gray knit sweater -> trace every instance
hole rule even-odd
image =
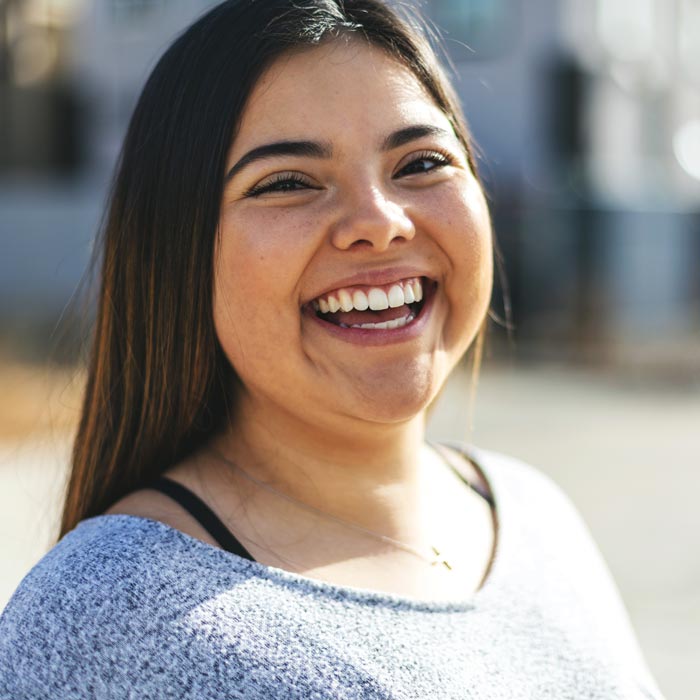
[[[0,619],[0,699],[168,698],[286,700],[298,699],[565,700],[657,699],[661,697],[646,669],[613,583],[588,533],[569,501],[553,483],[527,465],[494,453],[476,450],[471,453],[488,479],[495,499],[499,525],[495,561],[485,585],[474,595],[450,602],[426,601],[321,582],[240,558],[155,521],[127,515],[100,516],[84,521],[47,554],[22,582]]]

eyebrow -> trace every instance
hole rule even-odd
[[[455,136],[450,131],[434,125],[426,124],[419,124],[400,129],[388,135],[384,141],[381,148],[384,151],[395,149],[412,141],[417,140],[426,136],[446,137]]]
[[[254,162],[279,156],[299,156],[323,159],[329,159],[332,155],[332,148],[330,144],[326,143],[302,140],[294,141],[285,140],[264,145],[254,148],[241,157],[229,170],[225,178],[225,182],[229,181],[246,166]],[[419,124],[400,129],[388,135],[381,144],[381,151],[389,151],[426,136],[453,136],[450,131],[433,125],[425,124]]]
[[[316,158],[330,158],[332,154],[332,147],[328,144],[310,141],[281,141],[254,148],[241,157],[231,168],[226,175],[225,182],[229,181],[242,169],[253,162],[278,156],[300,156]]]

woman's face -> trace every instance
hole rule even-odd
[[[447,119],[411,72],[381,51],[358,41],[340,41],[283,57],[266,72],[252,92],[228,158],[228,178],[223,197],[215,266],[214,321],[221,345],[247,390],[243,399],[264,410],[280,410],[313,426],[347,425],[347,418],[379,422],[398,422],[415,416],[429,404],[475,335],[488,307],[492,280],[491,229],[483,193],[467,163],[466,156]]]

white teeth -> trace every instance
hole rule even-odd
[[[423,292],[421,283],[418,279],[412,283],[412,286],[416,302],[420,302],[423,297]]]
[[[364,311],[368,309],[376,311],[399,307],[416,302],[420,302],[423,298],[423,291],[421,279],[415,279],[392,285],[387,293],[381,288],[372,288],[367,292],[360,290],[351,291],[347,289],[341,289],[323,298],[316,299],[311,303],[314,309],[323,313],[349,312],[353,310]]]
[[[353,299],[349,292],[345,290],[339,290],[338,295],[340,306],[343,312],[350,312],[353,308]]]
[[[355,309],[361,311],[365,311],[369,306],[369,302],[367,297],[363,291],[358,290],[354,292],[352,297],[353,305]]]
[[[407,316],[389,321],[377,323],[353,324],[350,328],[358,328],[371,330],[390,329],[401,328],[415,319],[415,315],[411,313]],[[343,323],[339,325],[346,327]]]
[[[393,285],[390,289],[388,295],[388,303],[391,308],[396,308],[405,304],[403,289],[397,285]]]
[[[374,288],[369,291],[368,300],[370,309],[375,310],[384,310],[389,308],[389,301],[385,292],[380,289]]]

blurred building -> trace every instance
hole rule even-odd
[[[519,345],[562,349],[581,359],[636,358],[700,368],[700,71],[700,2],[696,0],[434,0],[427,5],[434,20],[447,33],[447,45],[459,75],[459,88],[470,123],[484,154],[482,169],[492,195],[496,230],[504,251]]]
[[[481,151],[481,171],[488,188],[511,295],[518,347],[522,350],[570,355],[577,359],[621,358],[645,350],[675,366],[681,356],[700,357],[700,72],[700,0],[430,0],[421,4],[425,15],[442,33],[464,107]],[[209,0],[0,0],[0,321],[20,336],[39,319],[55,319],[69,299],[85,266],[102,207],[109,174],[138,92],[159,54],[187,23],[214,3]],[[496,294],[496,313],[504,315]]]

